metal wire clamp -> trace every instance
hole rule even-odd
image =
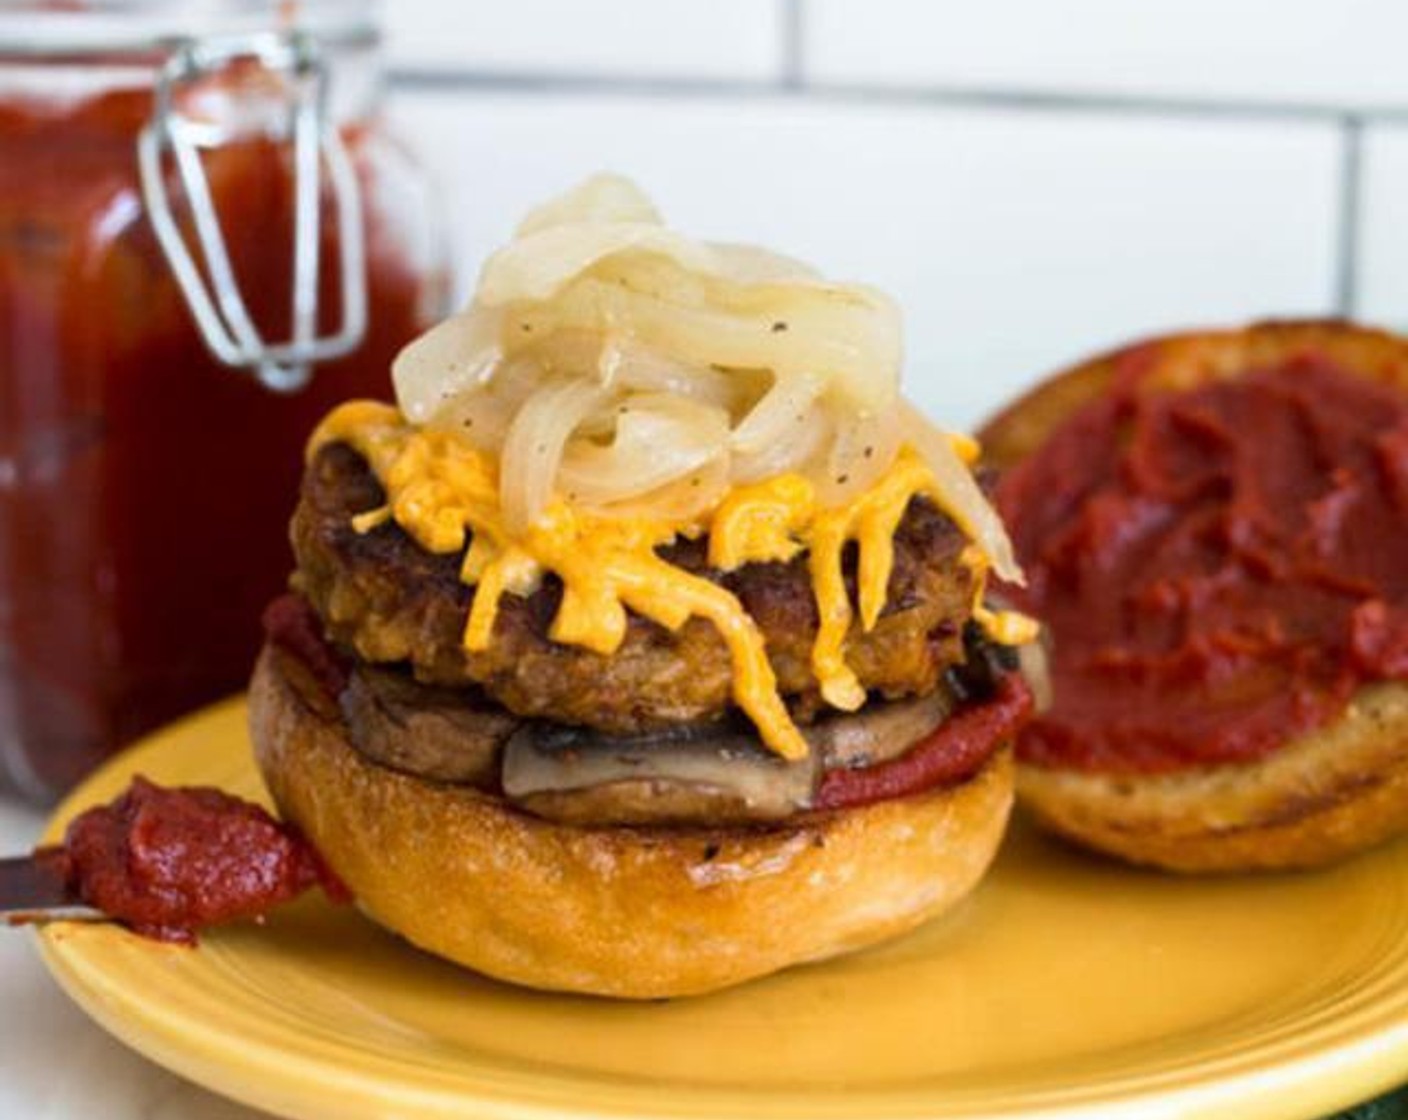
[[[366,266],[360,193],[351,160],[327,111],[327,70],[315,43],[303,33],[271,33],[175,41],[156,80],[153,116],[138,137],[138,161],[143,200],[159,242],[206,344],[221,363],[249,371],[265,388],[292,393],[309,383],[313,364],[346,355],[360,344],[367,326]],[[287,127],[293,139],[294,205],[292,332],[287,342],[268,343],[254,324],[236,278],[199,151],[211,142],[211,125],[180,114],[176,97],[181,86],[250,58],[273,72],[289,75],[292,96]],[[337,219],[342,320],[334,334],[318,336],[320,261],[324,166]],[[165,163],[168,152],[187,206],[204,273],[184,238],[174,210]]]

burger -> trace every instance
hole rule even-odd
[[[1025,728],[1019,746],[1019,798],[1047,828],[1079,844],[1129,861],[1185,872],[1304,868],[1339,861],[1408,828],[1408,341],[1380,331],[1334,322],[1299,322],[1155,338],[1097,358],[1047,380],[1005,410],[982,433],[989,463],[1003,472],[996,492],[1030,582],[1008,593],[1018,605],[1040,614],[1048,631],[1054,705]]]
[[[601,175],[532,212],[484,267],[469,307],[411,344],[394,363],[396,403],[349,401],[327,416],[312,437],[291,535],[297,563],[289,596],[272,605],[249,699],[255,756],[281,813],[306,834],[370,916],[418,946],[491,976],[537,988],[646,999],[703,992],[890,938],[949,908],[975,886],[995,854],[1013,797],[1011,741],[1033,704],[1020,664],[1035,625],[986,601],[988,577],[1020,581],[1007,536],[973,472],[974,442],[930,427],[899,395],[900,322],[892,302],[868,287],[827,282],[798,262],[757,248],[697,242],[664,227],[650,202],[625,179]]]

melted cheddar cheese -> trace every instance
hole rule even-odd
[[[463,640],[469,651],[488,648],[502,594],[529,595],[548,571],[562,580],[563,596],[548,637],[609,656],[625,638],[628,609],[673,631],[695,616],[714,625],[731,655],[733,699],[755,724],[765,745],[786,759],[802,758],[808,749],[779,694],[760,630],[732,592],[663,560],[656,550],[678,539],[708,535],[709,563],[725,572],[756,561],[786,561],[806,552],[820,622],[811,661],[824,699],[834,707],[854,711],[866,696],[845,658],[845,643],[855,616],[845,585],[841,558],[849,541],[858,546],[857,596],[860,627],[870,631],[884,609],[893,560],[893,536],[912,497],[924,494],[943,508],[931,475],[922,458],[906,446],[876,485],[843,507],[821,508],[809,481],[793,473],[734,489],[706,519],[683,521],[603,516],[556,499],[526,532],[510,534],[502,515],[495,463],[454,432],[410,425],[392,405],[358,400],[340,406],[324,419],[309,442],[309,458],[327,443],[345,442],[365,458],[386,492],[386,506],[357,515],[353,527],[362,533],[394,519],[421,547],[438,554],[465,552],[460,575],[475,590]],[[969,547],[962,558],[975,576],[974,618],[1000,641],[1017,644],[1034,636],[1035,624],[1021,615],[990,611],[982,604],[987,571],[981,552]],[[958,444],[965,458],[976,455],[976,444]]]

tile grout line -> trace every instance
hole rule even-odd
[[[806,0],[777,0],[781,5],[782,26],[781,31],[781,84],[784,89],[800,90],[806,81],[804,68]]]
[[[1358,277],[1361,242],[1361,220],[1363,196],[1363,147],[1364,119],[1354,114],[1345,114],[1340,121],[1341,153],[1338,184],[1339,192],[1336,220],[1336,269],[1334,299],[1336,313],[1343,318],[1354,318],[1357,312],[1359,290]]]
[[[1088,112],[1124,115],[1262,120],[1343,125],[1351,120],[1361,127],[1368,122],[1408,125],[1408,106],[1376,105],[1348,106],[1316,102],[1286,103],[1087,93],[1070,93],[979,87],[895,86],[807,80],[802,62],[804,21],[797,28],[785,30],[781,80],[707,77],[674,77],[480,70],[437,67],[393,66],[388,74],[391,85],[398,90],[420,92],[453,91],[547,95],[576,93],[623,97],[695,97],[805,98],[821,104],[886,105],[991,108],[1046,112]],[[800,16],[803,0],[783,0],[789,13],[795,5]]]

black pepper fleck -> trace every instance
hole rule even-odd
[[[784,321],[777,321],[772,324],[771,329],[773,333],[780,333],[788,330],[788,324]]]

